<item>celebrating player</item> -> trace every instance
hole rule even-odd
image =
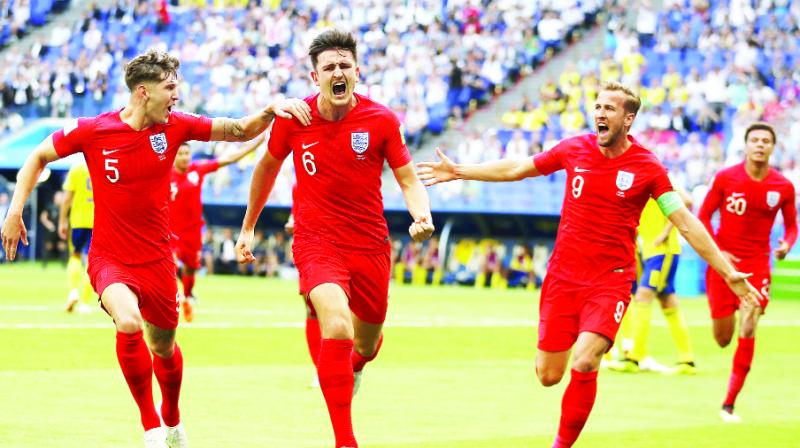
[[[293,252],[300,279],[300,291],[309,297],[318,316],[322,337],[317,362],[319,381],[330,415],[338,448],[358,446],[352,429],[351,402],[365,364],[376,357],[382,340],[382,327],[387,310],[391,250],[380,190],[382,165],[386,159],[401,188],[413,222],[409,229],[412,240],[419,241],[429,238],[434,229],[426,190],[416,175],[397,117],[387,108],[353,92],[359,76],[356,43],[351,34],[330,29],[316,37],[309,48],[313,71],[309,74],[321,92],[306,99],[312,111],[312,124],[305,128],[290,120],[278,119],[274,124],[266,153],[257,166],[252,179],[249,202],[237,246],[239,262],[255,261],[251,251],[255,224],[270,192],[283,159],[292,153],[297,177]]]
[[[572,348],[571,380],[563,396],[559,431],[552,447],[570,447],[578,437],[591,411],[596,395],[597,373],[602,355],[610,348],[630,299],[631,284],[635,276],[634,249],[637,222],[648,199],[654,197],[660,209],[679,230],[684,237],[720,274],[739,297],[756,304],[759,292],[746,281],[748,275],[735,271],[716,246],[702,225],[685,207],[669,181],[666,170],[652,153],[627,134],[640,107],[640,98],[627,87],[618,83],[609,83],[601,88],[595,105],[594,116],[596,135],[588,134],[563,140],[551,150],[536,155],[531,159],[505,159],[474,165],[455,164],[439,150],[440,161],[420,163],[418,172],[427,185],[460,179],[491,181],[514,181],[567,169],[567,193],[564,200],[557,238],[541,293],[538,348],[536,369],[539,380],[545,387],[557,384],[564,375]]]
[[[259,137],[244,145],[236,151],[224,154],[217,158],[208,161],[192,162],[190,146],[186,143],[180,146],[175,159],[170,186],[170,228],[174,238],[173,249],[174,256],[182,265],[179,275],[183,288],[183,299],[182,304],[184,317],[187,322],[193,321],[193,307],[195,300],[193,289],[195,282],[195,273],[200,267],[202,244],[202,229],[205,223],[202,216],[202,188],[205,175],[238,161],[253,151],[265,140],[263,132]]]
[[[67,265],[67,273],[69,290],[66,308],[67,312],[71,312],[80,301],[79,312],[90,309],[87,304],[91,295],[91,284],[87,270],[84,266],[84,258],[87,254],[91,243],[94,218],[94,201],[91,180],[86,162],[82,161],[73,165],[68,172],[63,187],[65,195],[60,207],[58,225],[58,233],[61,238],[67,239],[70,253]]]
[[[178,60],[167,53],[151,50],[132,59],[125,67],[125,81],[131,93],[128,105],[122,109],[93,117],[77,119],[45,139],[28,158],[19,173],[17,186],[2,231],[2,241],[9,260],[14,260],[19,240],[27,244],[27,232],[22,219],[23,207],[46,163],[82,151],[89,169],[95,198],[95,226],[89,257],[89,276],[104,308],[113,319],[116,329],[116,352],[124,376],[140,411],[146,447],[186,447],[187,443],[178,407],[183,367],[181,351],[174,341],[178,318],[175,264],[170,251],[169,211],[170,173],[178,148],[187,140],[214,140],[243,141],[251,139],[264,131],[276,115],[288,119],[293,115],[304,124],[309,123],[308,106],[300,100],[288,100],[269,105],[260,112],[238,119],[201,117],[171,110],[178,101]],[[160,413],[166,427],[162,427],[152,396],[152,377],[154,373],[159,384],[163,400]],[[147,329],[147,344],[142,330]]]
[[[750,125],[745,132],[745,161],[722,170],[715,177],[699,212],[699,218],[714,236],[725,257],[739,269],[754,273],[751,281],[760,291],[763,297],[758,304],[740,300],[717,274],[709,270],[706,277],[708,297],[713,325],[714,338],[721,347],[725,347],[731,342],[736,324],[735,313],[739,310],[739,336],[727,393],[719,415],[726,422],[737,423],[742,420],[734,411],[734,404],[752,364],[757,323],[767,306],[770,283],[770,233],[778,210],[782,212],[785,229],[784,236],[774,254],[776,258],[783,259],[797,240],[797,226],[794,185],[780,173],[768,165],[777,139],[773,128],[767,123],[757,122]],[[720,224],[715,233],[712,228],[711,217],[718,208],[720,212]]]

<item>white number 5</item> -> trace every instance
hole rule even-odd
[[[106,175],[107,179],[112,183],[116,183],[119,179],[119,169],[113,165],[120,161],[117,159],[105,159],[105,170],[111,173]]]

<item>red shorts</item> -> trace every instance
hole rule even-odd
[[[362,321],[374,324],[382,324],[385,320],[388,304],[388,294],[391,258],[389,245],[383,253],[367,253],[367,254],[344,252],[327,243],[302,245],[294,244],[294,260],[299,273],[300,293],[306,296],[317,286],[324,283],[334,283],[339,285],[348,296],[350,309]]]
[[[179,315],[179,305],[177,297],[177,283],[175,279],[175,264],[172,258],[167,257],[143,264],[127,265],[105,257],[96,255],[89,257],[88,270],[92,285],[97,293],[102,296],[103,291],[110,285],[116,283],[122,283],[128,286],[138,298],[138,305],[144,320],[162,329],[173,329],[177,327]]]
[[[738,296],[734,294],[725,281],[713,268],[709,267],[706,273],[706,290],[710,308],[712,319],[717,319],[733,315],[739,309],[740,301]],[[736,269],[741,272],[754,274],[748,280],[762,295],[761,305],[762,311],[765,310],[769,302],[769,292],[771,281],[771,277],[770,268],[768,262],[755,264],[741,262],[737,264]]]
[[[590,332],[599,334],[605,337],[613,344],[623,316],[630,301],[631,280],[596,286],[583,286],[547,274],[541,292],[539,312],[538,349],[548,352],[559,352],[568,350],[573,346],[581,332]]]
[[[201,265],[202,238],[199,230],[196,234],[188,235],[173,235],[170,246],[176,258],[188,268],[194,270],[198,270]]]

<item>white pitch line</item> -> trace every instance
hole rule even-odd
[[[531,320],[514,320],[486,319],[469,321],[465,320],[461,321],[453,319],[447,321],[438,319],[429,321],[418,320],[414,321],[388,321],[386,327],[401,328],[534,328],[538,322]],[[185,328],[208,329],[259,329],[282,328],[300,328],[304,327],[304,322],[266,322],[262,323],[256,322],[249,323],[237,322],[197,322],[195,323],[181,323],[180,327]],[[47,330],[78,329],[113,329],[113,323],[0,323],[0,330]],[[769,320],[765,319],[759,322],[759,326],[776,327],[800,327],[800,320]],[[709,327],[709,321],[698,321],[688,324],[694,327]],[[666,326],[662,323],[654,322],[654,326]]]

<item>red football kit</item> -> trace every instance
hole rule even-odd
[[[127,284],[138,295],[140,309],[145,320],[163,328],[176,328],[178,320],[174,263],[170,251],[169,207],[170,174],[179,145],[190,140],[209,140],[211,131],[211,119],[178,112],[171,112],[168,123],[154,125],[138,132],[120,119],[120,111],[113,111],[90,118],[81,118],[54,134],[52,142],[60,158],[83,151],[92,181],[95,203],[95,224],[92,247],[89,254],[89,272],[94,288],[100,296],[108,285],[119,282]]]
[[[546,175],[561,169],[567,170],[567,182],[556,242],[549,262],[540,300],[539,345],[540,350],[555,352],[567,350],[574,344],[580,332],[587,331],[600,334],[613,341],[630,298],[630,287],[635,278],[635,235],[641,213],[649,197],[657,198],[673,189],[665,169],[654,154],[644,148],[633,137],[628,137],[631,147],[617,158],[608,158],[601,153],[594,133],[563,140],[551,150],[533,156],[533,163],[540,173]]]
[[[219,169],[219,162],[215,160],[190,163],[185,172],[181,173],[173,168],[170,186],[170,227],[174,238],[173,250],[177,258],[188,267],[195,270],[200,269],[200,255],[202,248],[202,228],[205,223],[202,216],[202,187],[205,175]]]
[[[764,298],[760,303],[766,309],[771,279],[770,270],[770,234],[778,209],[782,212],[785,228],[784,240],[792,247],[797,239],[797,226],[794,185],[776,170],[770,167],[767,177],[760,181],[754,180],[748,175],[744,162],[721,170],[715,177],[699,212],[699,218],[714,237],[721,250],[729,252],[741,260],[735,263],[737,271],[754,274],[748,281],[759,290]],[[729,288],[721,276],[709,268],[706,274],[708,296],[712,318],[720,318],[732,315],[739,308],[739,298]],[[720,224],[716,232],[712,228],[711,217],[718,208],[720,212]]]
[[[295,224],[293,248],[295,262],[300,275],[300,290],[306,295],[319,284],[331,282],[339,284],[349,296],[351,309],[362,320],[372,323],[383,323],[386,313],[390,267],[390,247],[388,229],[383,213],[383,202],[381,192],[381,173],[385,160],[392,169],[411,163],[411,157],[401,135],[400,123],[390,109],[355,93],[358,103],[342,120],[333,122],[320,117],[317,105],[318,94],[305,99],[311,108],[312,122],[307,127],[292,119],[275,118],[269,142],[269,151],[276,159],[283,160],[292,152],[297,180],[296,201],[293,205]]]

